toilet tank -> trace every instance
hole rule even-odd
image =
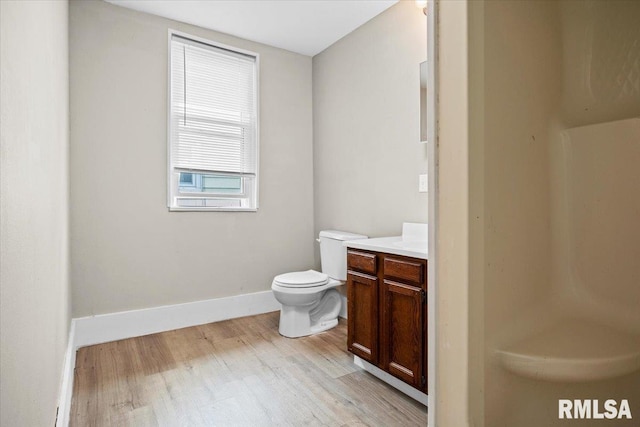
[[[366,236],[353,233],[333,230],[327,230],[319,232],[319,237],[321,260],[321,266],[322,272],[337,280],[345,281],[347,269],[346,262],[346,256],[347,248],[343,245],[344,241],[363,239],[368,238]]]

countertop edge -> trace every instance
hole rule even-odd
[[[428,260],[428,252],[421,252],[383,244],[383,239],[388,241],[390,243],[401,240],[401,237],[393,237],[391,238],[379,238],[347,241],[343,244],[348,248],[359,249],[404,256],[421,259]],[[369,243],[367,241],[373,241],[378,241]]]

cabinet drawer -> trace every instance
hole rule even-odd
[[[347,254],[347,265],[349,270],[355,270],[376,275],[377,270],[377,259],[375,254],[360,252],[349,250]]]
[[[384,259],[384,276],[397,279],[404,280],[415,283],[419,285],[423,283],[424,279],[424,266],[422,262],[403,259],[399,259],[387,256]]]

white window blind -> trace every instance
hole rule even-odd
[[[172,33],[170,44],[170,150],[170,208],[240,208],[255,209],[257,205],[257,175],[258,163],[257,124],[257,64],[256,56],[192,40]],[[195,190],[191,186],[188,190],[180,186],[180,173],[198,173],[210,178],[239,177],[243,180],[238,193],[217,194],[206,189]]]

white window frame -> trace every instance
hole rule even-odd
[[[260,130],[260,77],[260,58],[258,53],[213,41],[175,30],[169,28],[167,47],[167,171],[167,205],[170,212],[202,211],[211,212],[257,212],[259,205],[259,200]],[[173,179],[173,174],[178,170],[172,166],[172,143],[171,94],[172,84],[171,55],[171,43],[173,35],[214,47],[246,55],[255,57],[255,96],[256,116],[256,161],[255,184],[255,207],[183,207],[173,205],[173,196],[178,193],[179,179]],[[231,199],[245,197],[244,180],[242,194],[223,194],[183,193],[187,197],[200,198]],[[189,173],[212,174],[207,171],[183,171]],[[214,173],[218,175],[226,175],[223,173]]]

